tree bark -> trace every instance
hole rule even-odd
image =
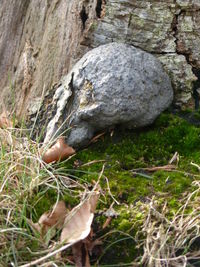
[[[54,84],[58,83],[62,76],[67,74],[76,61],[87,51],[94,47],[113,41],[126,42],[153,54],[159,58],[171,78],[175,94],[175,103],[182,106],[190,102],[192,93],[198,99],[198,90],[200,86],[200,2],[196,0],[168,0],[164,1],[150,0],[119,0],[75,0],[71,1],[61,0],[1,0],[0,11],[0,72],[1,90],[0,107],[8,109],[16,113],[18,117],[34,114],[40,104],[42,93],[47,94]]]

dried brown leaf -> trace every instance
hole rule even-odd
[[[50,227],[54,227],[58,228],[63,227],[60,240],[63,242],[67,243],[67,244],[43,257],[39,259],[33,261],[27,265],[23,265],[23,267],[34,266],[43,261],[51,257],[60,253],[71,246],[73,251],[73,255],[77,267],[81,266],[90,267],[89,254],[95,246],[101,243],[95,242],[89,239],[93,236],[91,229],[91,225],[93,220],[95,210],[100,193],[99,194],[100,187],[97,185],[95,185],[95,190],[93,190],[85,201],[82,202],[66,215],[67,211],[64,201],[57,202],[59,203],[54,207],[52,212],[45,212],[40,218],[38,222],[34,224],[31,220],[27,220],[31,227],[35,229],[42,234],[46,233],[49,230],[54,230]],[[91,235],[88,237],[89,233]]]
[[[60,228],[62,227],[67,213],[67,209],[65,205],[64,201],[59,201],[55,207],[54,205],[52,212],[46,212],[43,214],[41,216],[38,222],[33,225],[35,229],[41,233],[42,235],[46,233],[52,227]]]
[[[65,138],[63,137],[59,137],[61,138],[58,138],[56,143],[43,154],[42,158],[45,163],[57,162],[57,161],[65,159],[74,154],[75,154],[75,150],[72,147],[68,146],[65,142]]]
[[[77,242],[86,238],[89,234],[91,230],[91,225],[94,217],[94,213],[97,203],[99,196],[99,192],[93,192],[88,199],[81,203],[77,206],[66,216],[63,229],[61,235],[61,242],[70,243],[72,243]]]

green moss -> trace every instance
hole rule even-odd
[[[120,202],[119,206],[114,206],[119,215],[117,218],[113,219],[109,229],[110,229],[130,234],[133,240],[123,239],[123,236],[109,235],[109,239],[106,239],[111,245],[106,251],[105,255],[101,259],[103,263],[109,263],[108,250],[111,255],[114,250],[115,252],[111,262],[119,262],[120,256],[125,264],[132,258],[139,253],[133,242],[134,235],[137,231],[137,227],[141,226],[141,222],[143,217],[143,212],[137,207],[137,203],[144,202],[149,198],[156,196],[160,203],[164,204],[167,199],[171,214],[177,211],[180,206],[179,199],[185,191],[189,190],[194,176],[184,174],[185,171],[195,173],[197,173],[198,169],[190,165],[190,161],[200,163],[200,128],[194,126],[177,116],[171,114],[163,113],[156,121],[153,126],[140,130],[130,131],[116,128],[112,137],[108,133],[96,143],[77,153],[76,157],[64,164],[63,168],[66,168],[71,175],[75,175],[83,183],[92,183],[93,180],[97,180],[104,163],[105,165],[104,175],[101,180],[101,186],[106,196],[104,204],[99,204],[99,209],[107,209],[114,200],[109,196],[107,183],[105,177],[107,177],[109,183],[109,187],[114,197]],[[132,170],[148,167],[166,165],[177,150],[180,159],[177,171],[172,172],[160,171],[150,173],[138,170],[138,174],[133,173]],[[106,163],[100,162],[83,167],[79,167],[73,170],[75,160],[82,164],[103,159]],[[126,243],[124,252],[122,252],[123,243]],[[114,243],[121,238],[123,240],[116,243]]]
[[[97,142],[89,147],[78,152],[76,156],[67,161],[58,164],[58,174],[63,172],[73,179],[89,187],[93,185],[93,181],[98,179],[98,178],[104,164],[104,172],[101,178],[100,183],[102,190],[102,196],[97,208],[97,212],[98,216],[95,217],[94,228],[97,237],[103,237],[103,250],[100,261],[101,264],[112,264],[129,263],[143,252],[138,248],[135,239],[136,234],[141,228],[145,215],[149,211],[140,208],[153,197],[161,207],[166,202],[169,210],[168,214],[169,220],[177,211],[181,205],[180,200],[186,192],[192,188],[191,184],[194,179],[194,174],[198,174],[198,169],[191,165],[191,161],[200,164],[200,128],[190,124],[179,117],[171,114],[163,113],[152,126],[143,129],[131,131],[120,128],[116,128],[112,137],[109,132]],[[55,183],[55,188],[42,186],[30,196],[23,198],[25,207],[23,211],[23,217],[33,218],[34,223],[45,212],[49,210],[54,204],[58,197],[58,192]],[[177,166],[177,170],[169,172],[165,171],[148,172],[143,169],[149,167],[166,165],[173,156],[175,152],[179,152],[179,161]],[[78,193],[71,191],[67,189],[59,193],[59,199],[64,200],[67,206],[72,208],[80,201]],[[113,207],[117,215],[112,220],[105,230],[101,228],[106,219],[104,212],[109,209],[111,204],[115,203],[114,198],[118,201],[120,205],[114,204]],[[19,226],[23,226],[25,220],[22,220]],[[40,245],[35,242],[34,247]],[[192,212],[188,209],[184,212]]]
[[[119,224],[118,227],[119,230],[124,231],[128,231],[132,226],[131,220],[130,222],[128,219],[122,219]]]

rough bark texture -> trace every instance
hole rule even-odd
[[[46,94],[72,67],[77,60],[87,51],[102,44],[114,41],[121,41],[131,44],[155,55],[159,58],[172,80],[175,93],[175,102],[181,106],[189,101],[194,89],[194,96],[198,97],[199,82],[196,78],[200,76],[200,0],[165,0],[161,1],[153,0],[80,0],[67,1],[63,0],[1,0],[0,13],[0,67],[1,97],[0,104],[2,109],[3,104],[13,107],[18,115],[33,114],[37,109],[43,92]]]
[[[28,106],[30,113],[36,109],[43,90],[47,91],[54,83],[58,82],[62,75],[67,73],[70,66],[76,57],[77,48],[82,38],[85,26],[83,22],[87,17],[89,22],[96,14],[95,10],[96,6],[96,1],[89,1],[43,0],[1,0],[0,13],[0,71],[1,89],[3,97],[8,101],[15,101],[17,115],[23,114]]]

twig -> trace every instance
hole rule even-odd
[[[94,143],[97,142],[98,139],[106,134],[106,132],[102,132],[104,133],[101,133],[97,135],[91,139],[90,143]]]
[[[190,164],[193,166],[197,167],[198,171],[200,171],[200,166],[198,164],[191,162]]]
[[[179,160],[179,156],[178,152],[175,152],[175,153],[169,162],[169,164],[171,164],[176,161],[177,161],[178,164]]]
[[[91,165],[97,163],[106,162],[106,160],[95,160],[91,161],[87,163],[81,165],[80,167],[90,166]]]
[[[114,197],[111,192],[108,179],[104,174],[104,177],[106,181],[109,195],[110,195],[114,202],[118,205],[120,205],[120,204]]]
[[[177,167],[174,165],[169,164],[169,165],[160,166],[154,167],[140,168],[131,170],[132,172],[143,171],[153,172],[161,170],[172,171],[170,170],[175,170]]]

